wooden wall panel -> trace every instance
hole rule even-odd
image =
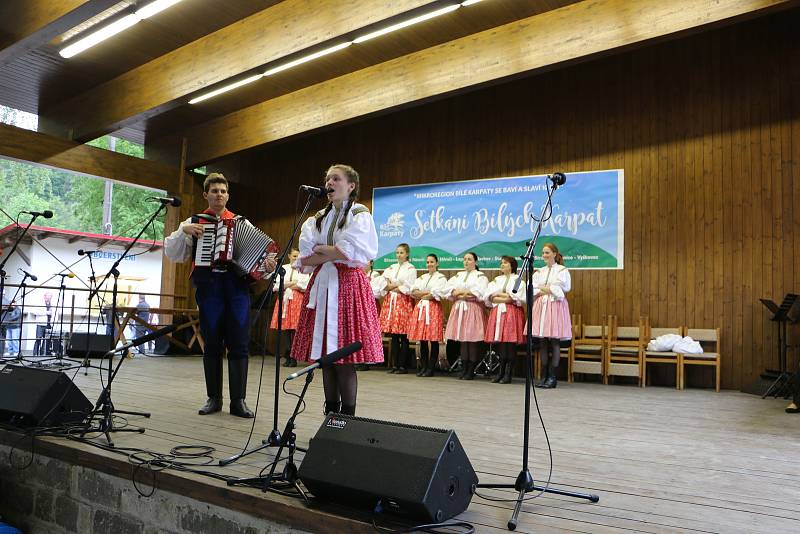
[[[758,298],[780,299],[787,292],[800,290],[800,275],[795,274],[800,243],[800,45],[795,34],[800,21],[800,9],[735,26],[512,82],[270,146],[248,155],[243,164],[243,180],[266,193],[233,198],[234,209],[258,221],[279,239],[286,239],[294,212],[297,184],[318,183],[329,163],[349,162],[363,174],[362,195],[370,205],[370,189],[375,186],[614,168],[625,168],[625,269],[621,271],[574,271],[570,307],[591,322],[615,312],[623,323],[633,323],[641,313],[649,316],[653,326],[721,327],[723,354],[723,388],[740,388],[749,384],[766,367],[776,367],[775,330]]]

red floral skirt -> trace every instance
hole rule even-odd
[[[443,315],[441,302],[434,300],[422,301],[421,299],[414,308],[409,319],[408,338],[414,341],[434,341],[439,342],[443,341]],[[428,302],[427,311],[423,302]]]
[[[289,289],[292,293],[292,300],[284,301],[283,308],[283,312],[282,327],[283,331],[290,330],[296,330],[303,302],[303,292],[295,289]],[[278,306],[276,302],[273,313],[270,325],[270,329],[277,329],[278,325]]]
[[[384,297],[380,313],[380,326],[381,332],[389,334],[407,334],[411,317],[412,310],[414,306],[414,301],[410,296],[399,293],[395,293],[394,301],[392,304],[392,292]]]
[[[507,343],[522,344],[524,340],[525,316],[521,307],[507,303],[505,313],[499,313],[498,307],[492,307],[486,326],[485,339],[486,343]]]

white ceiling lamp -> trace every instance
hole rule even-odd
[[[443,8],[421,15],[361,36],[354,39],[353,43],[360,43],[386,34],[433,18],[453,11],[461,7],[461,4],[454,4]]]
[[[127,29],[144,19],[148,18],[168,8],[182,0],[156,0],[133,13],[123,17],[112,23],[80,39],[59,51],[60,55],[65,58],[70,58]]]
[[[353,42],[347,42],[328,48],[319,51],[297,59],[268,70],[264,74],[265,77],[288,69],[298,65],[330,54],[343,49],[351,45]]]
[[[465,0],[465,1],[460,4],[465,7],[479,2],[483,0]]]
[[[242,86],[256,81],[262,77],[262,74],[258,74],[220,88],[209,92],[190,100],[188,104],[195,104]]]

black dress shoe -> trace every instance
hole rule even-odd
[[[285,357],[282,366],[285,367],[290,367],[291,365],[291,359],[287,357]]]
[[[553,389],[557,387],[557,381],[555,377],[550,375],[541,387],[547,389]]]
[[[222,402],[220,398],[209,398],[204,406],[199,409],[198,412],[201,415],[206,415],[217,412],[221,411],[222,407]]]
[[[298,363],[296,359],[294,358],[290,358],[290,359],[288,367],[297,367]]]
[[[230,407],[230,413],[235,416],[245,418],[253,418],[254,416],[253,412],[248,408],[244,400],[245,399],[237,399],[231,400]]]
[[[405,367],[401,367],[396,370],[396,374],[407,374],[408,372]]]

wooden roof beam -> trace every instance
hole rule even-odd
[[[197,126],[183,133],[188,140],[187,168],[192,168],[228,155],[267,143],[359,117],[416,103],[468,88],[637,45],[741,17],[798,5],[796,0],[674,0],[585,0],[578,3],[524,19],[385,62],[260,103]],[[148,149],[158,152],[160,143],[170,143],[165,139],[148,142]]]
[[[114,5],[117,0],[4,0],[0,5],[0,18],[6,22],[13,21],[14,33],[0,41],[0,67],[13,61],[22,55],[49,42],[56,37]]]
[[[0,123],[0,157],[4,157],[81,173],[164,190],[176,190],[180,173],[178,168],[159,163],[73,142],[44,134]]]
[[[187,95],[307,48],[383,20],[435,2],[428,0],[285,0],[271,7],[186,45],[103,84],[40,112],[40,131],[84,142],[186,103]]]

